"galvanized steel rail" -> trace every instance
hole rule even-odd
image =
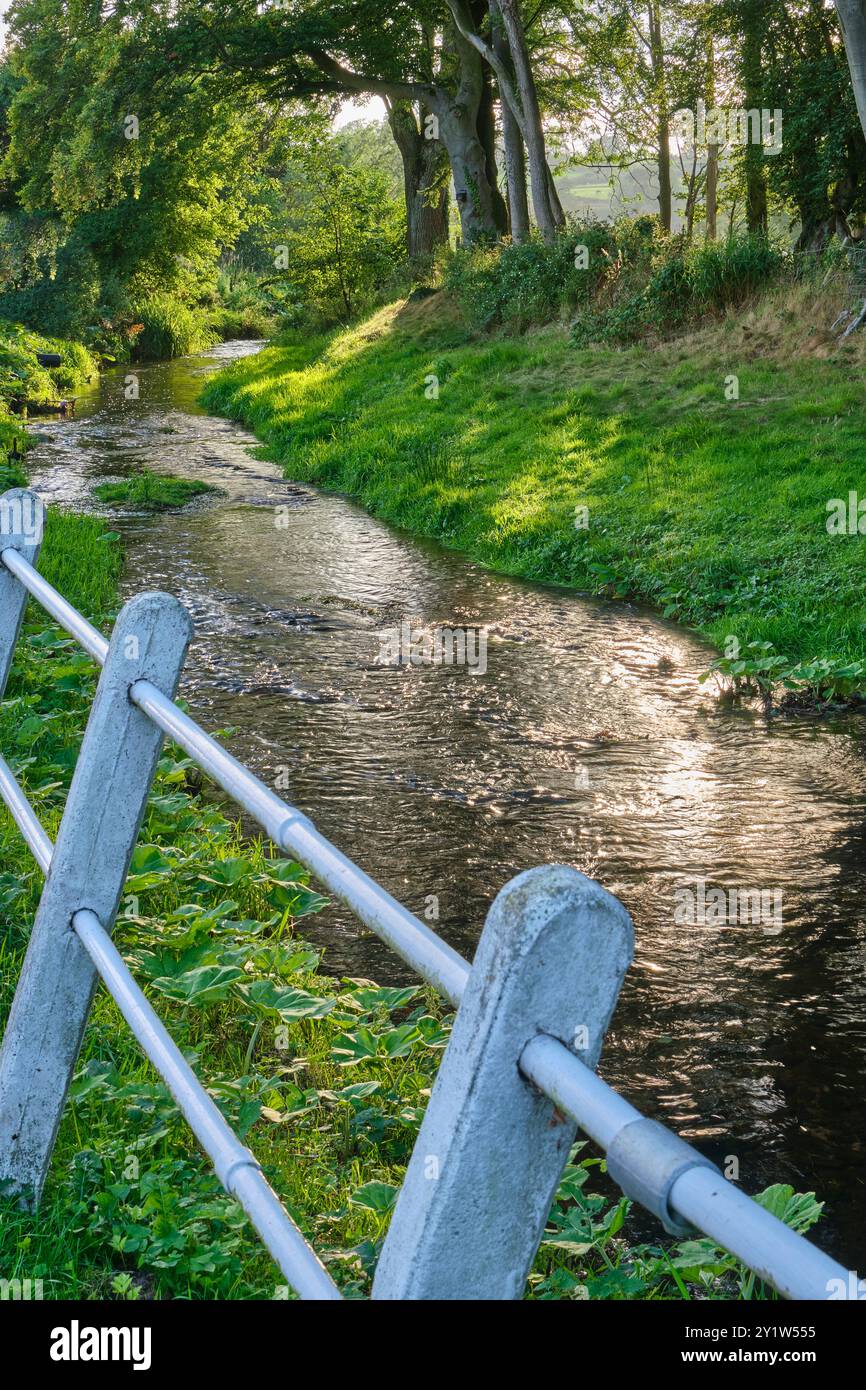
[[[189,635],[185,610],[167,595],[142,595],[125,606],[109,642],[35,570],[40,538],[20,522],[41,508],[34,495],[15,489],[0,498],[0,693],[5,683],[28,593],[104,668],[55,849],[5,761],[0,757],[0,795],[48,879],[0,1055],[0,1174],[38,1201],[89,1006],[88,970],[98,973],[148,1057],[161,1073],[226,1189],[241,1203],[291,1286],[305,1299],[340,1299],[339,1290],[270,1187],[252,1153],[238,1140],[154,1012],[111,940],[111,930],[161,740],[166,734],[257,822],[280,849],[293,857],[459,1011],[380,1258],[373,1298],[520,1298],[577,1126],[608,1154],[609,1170],[628,1194],[645,1205],[674,1233],[695,1227],[729,1250],[786,1298],[825,1299],[852,1285],[847,1271],[732,1185],[698,1152],[637,1111],[597,1076],[594,1069],[632,948],[632,925],[618,900],[574,870],[555,866],[522,873],[502,890],[490,913],[473,966],[332,845],[301,812],[279,797],[178,708],[172,697]],[[53,1079],[40,1078],[46,1040],[34,1015],[59,1000],[78,1017],[59,1037]],[[130,802],[123,834],[87,806],[106,777],[106,794]],[[110,861],[100,890],[70,881],[76,852]],[[54,1119],[49,1125],[33,1118],[51,1081]],[[72,992],[58,951],[69,951],[70,940],[83,951],[68,958],[78,984]],[[123,767],[124,743],[139,739],[135,767]],[[144,715],[160,736],[146,735],[130,706]],[[88,900],[102,893],[101,913]]]

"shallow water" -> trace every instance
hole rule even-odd
[[[863,1266],[866,1019],[866,856],[866,760],[862,717],[769,718],[754,709],[725,707],[698,678],[712,656],[696,639],[643,610],[493,576],[456,555],[388,528],[345,500],[283,481],[275,467],[250,457],[251,436],[194,405],[204,374],[255,345],[235,343],[201,357],[139,370],[140,399],[125,400],[123,372],[107,375],[73,421],[39,423],[32,479],[47,501],[100,511],[90,495],[95,481],[143,467],[213,482],[226,494],[172,514],[118,517],[126,554],[125,593],[162,587],[185,601],[197,626],[181,690],[204,727],[238,726],[231,750],[303,809],[335,843],[419,915],[438,904],[437,931],[470,954],[491,899],[513,873],[543,862],[575,863],[621,897],[634,918],[638,946],[606,1046],[601,1070],[628,1098],[721,1161],[734,1155],[746,1191],[780,1180],[817,1191],[828,1207],[817,1238],[851,1267]],[[450,667],[392,667],[379,661],[382,635],[407,619],[415,626],[476,624],[489,629],[486,674]],[[722,889],[782,890],[782,920],[719,926],[678,922],[676,891],[698,879]],[[303,924],[326,949],[326,969],[387,981],[411,979],[397,960],[339,909]]]

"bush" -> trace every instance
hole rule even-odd
[[[610,238],[605,227],[600,225],[571,230],[550,246],[539,239],[520,244],[459,250],[448,259],[445,270],[445,285],[457,298],[468,321],[473,327],[485,330],[500,326],[516,331],[559,317],[564,308],[574,305],[589,294],[604,270],[604,263],[599,255],[593,256],[592,249],[601,252]],[[598,267],[588,274],[576,266],[577,247],[582,244],[588,245],[590,266]]]
[[[244,308],[235,309],[222,306],[208,313],[207,324],[219,340],[226,341],[236,339],[267,339],[273,335],[275,328],[275,319],[261,307],[251,305]]]
[[[35,402],[53,401],[89,381],[98,371],[97,362],[88,350],[80,344],[48,338],[29,331],[20,324],[0,321],[0,404],[18,398]],[[44,367],[39,364],[37,354],[50,352],[61,355],[61,364],[57,367]]]
[[[762,236],[741,235],[722,243],[684,249],[672,241],[667,254],[654,268],[646,284],[629,294],[617,296],[614,302],[601,312],[592,307],[580,316],[574,326],[574,340],[583,344],[593,341],[629,342],[654,334],[671,332],[708,314],[719,314],[746,301],[768,287],[792,266],[791,258]]]
[[[550,246],[536,237],[525,243],[455,251],[445,266],[445,282],[472,327],[486,331],[499,327],[513,332],[578,313],[575,332],[578,341],[604,340],[631,341],[656,330],[673,330],[701,312],[720,312],[747,299],[778,276],[787,263],[784,254],[764,238],[743,236],[718,245],[684,248],[680,237],[666,236],[655,217],[644,216],[607,223],[572,220]]]

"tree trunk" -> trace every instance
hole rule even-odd
[[[488,175],[488,154],[479,136],[478,123],[479,111],[484,91],[483,59],[455,28],[451,37],[454,53],[459,65],[459,81],[456,91],[437,86],[431,90],[430,101],[439,122],[439,133],[448,153],[461,225],[461,236],[464,245],[486,240],[495,240],[499,234],[499,215]]]
[[[670,119],[666,86],[665,62],[660,5],[659,0],[649,0],[647,9],[650,53],[656,110],[657,156],[659,217],[663,229],[670,234],[672,227],[672,209]]]
[[[718,184],[719,160],[719,144],[709,143],[707,150],[707,159],[705,189],[706,231],[705,235],[708,242],[715,242],[717,235]],[[713,39],[710,35],[707,41],[707,60],[706,107],[709,112],[715,108],[715,68]]]
[[[853,88],[857,109],[864,135],[866,135],[866,0],[834,0],[842,32]]]
[[[410,261],[428,261],[448,240],[448,179],[449,167],[447,153],[441,141],[428,138],[425,130],[426,113],[422,105],[420,109],[420,128],[413,105],[407,101],[388,103],[388,122],[402,158],[407,219],[407,248]]]
[[[743,19],[742,77],[745,108],[761,110],[762,105],[762,52],[765,22],[764,0],[752,0],[745,8]],[[762,144],[756,144],[749,140],[744,150],[744,167],[746,183],[746,218],[749,231],[764,236],[768,229],[767,185]]]
[[[518,123],[507,100],[500,94],[500,106],[508,192],[509,222],[512,241],[519,243],[525,242],[529,235],[529,216],[526,180],[526,168],[524,144]],[[510,67],[510,54],[497,0],[490,0],[490,15],[494,50],[505,65]]]
[[[547,161],[542,120],[518,0],[499,0],[499,5],[511,55],[517,83],[517,91],[525,122],[526,143],[529,159],[533,206],[540,231],[547,242],[553,241],[557,227],[564,225],[564,215],[554,189],[551,197],[552,179]]]
[[[491,70],[482,62],[482,76],[483,82],[477,121],[478,135],[485,152],[486,170],[487,181],[490,187],[494,217],[498,233],[504,236],[508,229],[508,209],[499,187],[496,153],[496,137],[495,104]]]

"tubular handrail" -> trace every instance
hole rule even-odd
[[[293,855],[426,981],[457,1006],[470,978],[470,964],[335,847],[315,827],[307,816],[280,798],[148,680],[139,678],[129,686],[129,700],[194,759],[265,831],[279,848]],[[236,1137],[146,1000],[97,915],[83,908],[73,914],[72,927],[138,1040],[164,1078],[226,1187],[244,1206],[287,1278],[304,1298],[340,1298],[339,1290],[282,1207],[250,1152]],[[710,1167],[688,1166],[672,1183],[668,1196],[670,1213],[717,1240],[787,1298],[826,1298],[831,1282],[848,1279],[844,1268],[757,1204]],[[519,1072],[607,1152],[642,1116],[559,1039],[540,1033],[524,1046],[518,1061]],[[13,547],[0,550],[1,563],[100,665],[106,664],[110,644]],[[41,868],[48,874],[53,846],[6,762],[0,757],[0,794]]]

